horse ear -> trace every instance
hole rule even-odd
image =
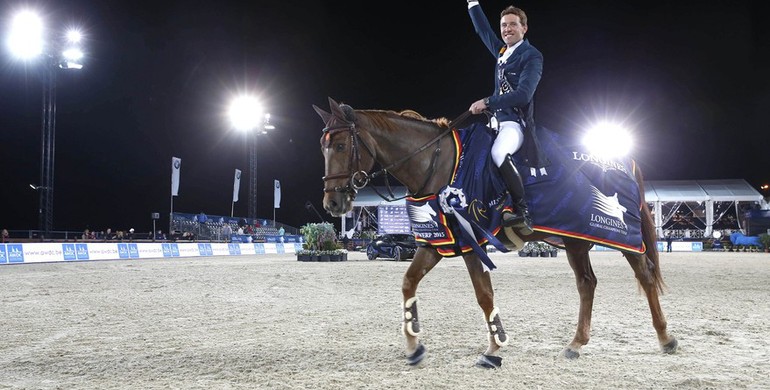
[[[344,114],[344,117],[346,121],[350,122],[354,122],[355,120],[355,113],[354,109],[350,106],[346,104],[342,104],[341,103],[340,108]]]
[[[332,114],[333,115],[348,122],[355,122],[355,116],[353,108],[346,104],[340,104],[335,101],[331,98],[329,98],[330,106]]]
[[[314,109],[321,118],[325,124],[329,123],[330,118],[331,120],[332,114],[325,111],[321,109],[318,106],[314,105],[313,106]]]

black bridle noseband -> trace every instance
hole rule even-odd
[[[373,179],[384,175],[387,189],[389,193],[387,196],[382,194],[373,186],[373,190],[385,201],[393,201],[420,194],[424,190],[433,174],[441,149],[439,143],[442,138],[451,133],[455,126],[466,119],[471,113],[466,111],[450,123],[447,129],[411,153],[371,174],[361,169],[361,157],[359,149],[359,143],[365,148],[375,162],[374,154],[370,146],[365,143],[360,137],[360,131],[353,121],[342,120],[343,124],[331,126],[331,119],[323,131],[321,142],[328,147],[331,147],[331,139],[335,134],[345,131],[349,132],[351,151],[348,162],[348,172],[327,175],[322,178],[324,182],[335,179],[348,178],[346,186],[337,186],[333,188],[324,188],[324,193],[338,192],[347,194],[351,199],[355,199],[358,191],[368,185]],[[436,147],[432,156],[429,171],[420,189],[396,198],[387,179],[388,170],[397,167],[428,148],[435,143]],[[328,140],[328,145],[324,143],[324,139]]]

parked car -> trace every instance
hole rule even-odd
[[[413,234],[397,233],[399,234],[384,234],[377,237],[367,245],[366,253],[369,260],[373,260],[379,257],[396,259],[397,261],[404,260],[408,260],[413,258],[417,249],[417,245]]]

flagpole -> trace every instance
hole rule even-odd
[[[169,236],[170,237],[172,233],[173,212],[173,195],[171,195],[170,205],[171,203],[170,209],[169,228],[168,232]],[[152,235],[153,239],[155,237],[155,233],[153,230]]]
[[[231,215],[230,215],[232,219],[234,212],[234,202],[231,202]]]

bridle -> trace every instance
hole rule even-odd
[[[323,145],[325,138],[331,147],[331,138],[339,132],[348,132],[350,139],[350,153],[348,161],[348,172],[327,175],[322,178],[324,182],[341,178],[348,178],[346,185],[332,188],[324,188],[324,193],[337,192],[344,193],[354,200],[358,191],[368,185],[373,179],[384,175],[389,195],[384,195],[378,191],[375,186],[371,188],[385,201],[395,201],[422,193],[433,175],[436,162],[441,151],[439,140],[451,133],[455,126],[466,119],[471,113],[467,111],[451,122],[447,128],[435,137],[411,153],[371,174],[361,168],[361,157],[359,144],[363,146],[375,162],[378,163],[375,158],[371,147],[362,139],[354,121],[349,121],[335,117],[331,118],[344,122],[331,127],[332,119],[322,131],[323,133],[321,140]],[[416,191],[399,197],[395,196],[387,179],[388,171],[404,163],[430,147],[436,144],[431,160],[428,173],[420,189]]]

